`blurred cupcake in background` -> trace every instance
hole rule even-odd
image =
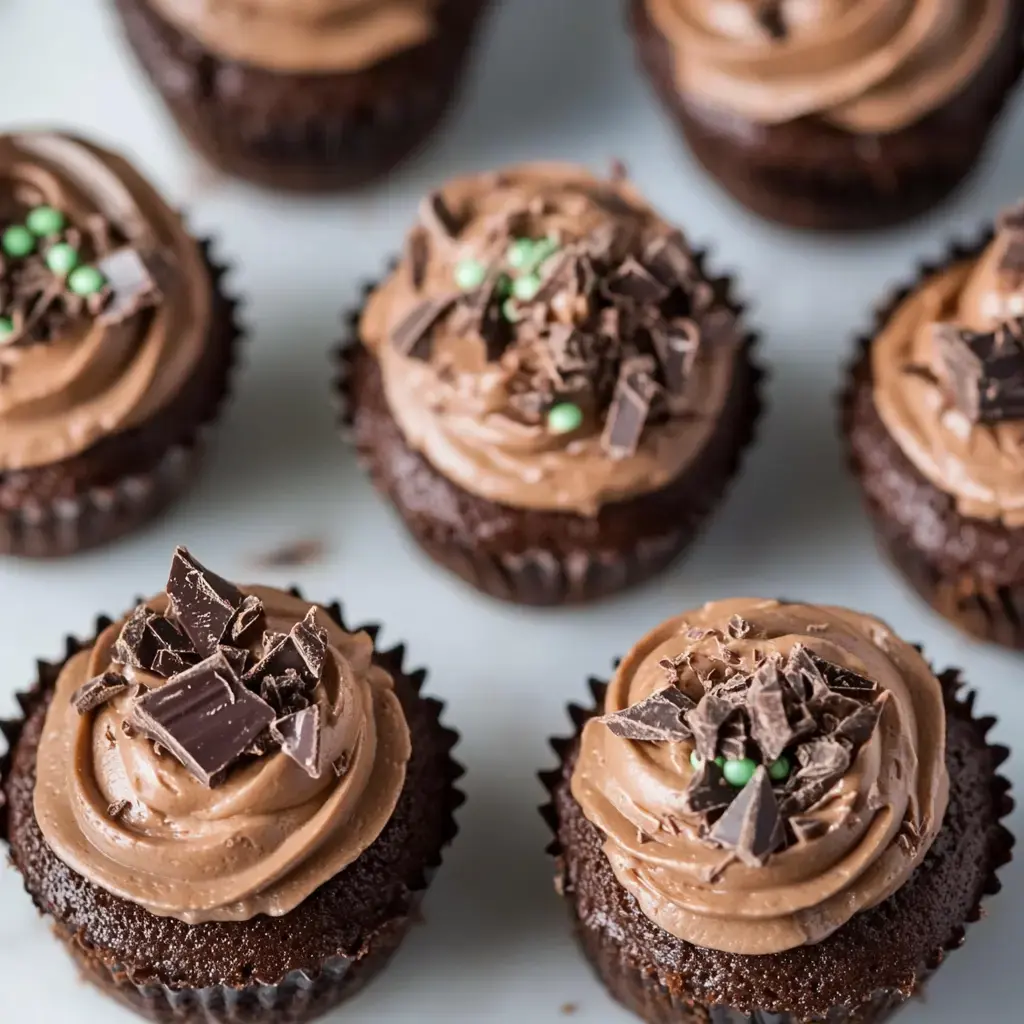
[[[385,281],[370,291],[342,354],[342,399],[358,451],[377,487],[394,504],[414,538],[434,559],[488,594],[522,603],[555,604],[593,599],[642,581],[666,566],[690,543],[734,476],[760,410],[760,375],[751,357],[752,344],[728,279],[711,277],[681,232],[664,221],[619,173],[604,181],[575,166],[530,164],[451,182],[425,200],[401,260]]]
[[[1024,47],[1024,6],[1014,0],[674,0],[631,0],[631,23],[641,61],[670,113],[678,122],[695,156],[726,190],[755,213],[790,226],[817,229],[879,228],[920,215],[944,199],[976,166],[1012,87],[1020,77]]]
[[[386,174],[427,140],[449,107],[463,73],[487,0],[162,0],[116,0],[126,36],[141,65],[162,96],[183,134],[214,167],[264,186],[305,191],[331,190],[358,186]]]

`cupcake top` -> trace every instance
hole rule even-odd
[[[441,0],[147,0],[165,18],[221,57],[265,69],[290,73],[317,72],[352,72],[371,67],[390,57],[426,42],[436,31],[436,12]]]
[[[856,914],[885,900],[902,885],[925,856],[942,823],[948,798],[942,687],[916,649],[897,638],[879,620],[838,608],[743,599],[713,603],[663,623],[638,643],[621,663],[605,697],[604,715],[585,725],[571,787],[586,816],[607,836],[605,851],[615,875],[651,920],[678,938],[702,946],[739,954],[770,954],[824,939]]]
[[[159,411],[185,384],[203,353],[211,312],[211,283],[200,247],[185,231],[180,218],[124,160],[89,143],[65,135],[26,133],[0,136],[0,472],[53,463],[78,454],[107,435],[132,428]]]
[[[722,281],[710,282],[681,234],[663,221],[619,174],[606,181],[568,165],[533,164],[455,181],[426,199],[397,269],[369,298],[360,326],[361,338],[378,359],[389,406],[408,444],[465,491],[514,507],[595,514],[603,504],[661,488],[685,470],[709,438],[730,391],[737,351],[743,339]]]
[[[283,915],[358,858],[376,840],[391,817],[403,787],[410,750],[410,732],[390,675],[372,662],[373,642],[366,633],[350,634],[320,608],[291,595],[265,587],[238,588],[208,571],[180,547],[174,555],[166,590],[104,630],[93,646],[71,657],[59,675],[39,747],[34,812],[47,843],[62,860],[92,883],[157,915],[191,922],[247,920],[258,914]]]
[[[676,51],[676,76],[681,90],[698,101],[762,124],[776,124],[815,114],[841,129],[857,133],[890,133],[918,121],[956,95],[986,63],[1009,24],[1013,0],[711,0],[646,0],[651,18]]]
[[[914,465],[934,485],[952,497],[962,515],[1001,522],[1010,527],[1024,526],[1024,206],[1003,215],[993,240],[975,257],[956,260],[927,276],[897,306],[871,346],[875,404],[885,426]]]

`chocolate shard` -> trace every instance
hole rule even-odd
[[[260,696],[271,705],[280,718],[301,710],[310,705],[314,687],[309,683],[294,669],[289,669],[279,676],[265,675],[260,684]]]
[[[666,327],[659,326],[651,329],[651,337],[659,362],[666,391],[670,396],[677,397],[682,395],[695,363],[701,342],[701,331],[693,320],[678,320]]]
[[[218,645],[218,652],[226,659],[230,666],[234,679],[241,679],[244,674],[250,655],[248,650],[224,644]]]
[[[704,760],[694,773],[683,795],[682,807],[687,813],[705,815],[728,807],[734,798],[736,791],[725,779],[721,769],[713,760]]]
[[[316,608],[311,607],[302,621],[294,626],[290,634],[294,645],[306,665],[308,679],[318,681],[322,675],[326,658],[328,642],[328,635],[326,630],[318,624]]]
[[[244,675],[243,682],[247,684],[258,684],[265,675],[282,676],[291,669],[308,682],[314,684],[319,681],[325,664],[328,638],[326,630],[319,626],[316,619],[316,609],[311,607],[303,620],[295,625],[287,635],[274,634],[275,641],[269,650],[265,648],[265,656]]]
[[[247,595],[238,608],[230,625],[229,636],[233,645],[247,645],[253,641],[257,634],[261,634],[265,627],[265,613],[261,600],[254,595]]]
[[[755,672],[748,695],[748,713],[750,718],[752,738],[760,749],[764,762],[770,764],[779,758],[795,737],[787,715],[778,661],[772,660],[765,663]]]
[[[414,289],[419,291],[424,282],[429,260],[429,234],[423,227],[416,227],[409,235],[407,245],[407,257],[411,281]]]
[[[652,375],[650,361],[644,358],[624,360],[622,365],[602,437],[602,447],[611,458],[624,458],[635,454],[640,443],[658,387]]]
[[[735,614],[729,621],[727,625],[727,631],[729,636],[734,639],[745,639],[751,636],[753,629],[752,624],[741,616]]]
[[[824,671],[829,664],[802,645],[798,644],[793,648],[783,671],[786,682],[794,699],[803,703],[828,692],[830,688]]]
[[[230,583],[204,567],[183,547],[178,547],[174,554],[166,588],[173,610],[178,622],[200,656],[206,658],[213,654],[225,636],[236,611],[242,603],[243,595]]]
[[[429,360],[432,354],[432,334],[434,326],[457,302],[458,296],[453,294],[441,298],[424,300],[416,304],[409,312],[391,331],[390,340],[394,347],[405,356],[424,361]]]
[[[680,690],[671,687],[654,694],[642,701],[622,711],[599,718],[615,736],[629,740],[644,742],[677,742],[690,739],[693,733],[683,720],[683,715],[695,707],[694,702]]]
[[[889,695],[887,691],[883,691],[874,702],[862,705],[845,719],[841,720],[832,735],[834,739],[847,742],[856,749],[868,742],[874,733]]]
[[[708,692],[701,699],[696,708],[686,714],[685,720],[693,735],[697,754],[706,761],[715,759],[719,752],[719,735],[723,725],[738,711],[734,703],[718,696],[712,692]]]
[[[818,781],[824,779],[839,779],[850,766],[851,758],[848,748],[833,738],[824,737],[802,744],[798,750],[797,757],[801,767],[796,776],[797,781]]]
[[[610,276],[605,284],[606,291],[613,297],[622,296],[638,304],[656,306],[665,300],[670,293],[670,289],[650,272],[634,257],[628,256],[623,262]]]
[[[735,852],[741,861],[750,867],[763,867],[769,856],[785,844],[785,828],[776,797],[765,765],[759,765],[750,781],[746,784],[712,828],[709,838],[725,849]]]
[[[122,628],[114,644],[113,653],[114,660],[120,664],[137,668],[145,668],[143,661],[143,649],[146,641],[148,621],[155,613],[141,604],[132,613]]]
[[[789,819],[789,825],[797,842],[801,844],[805,844],[824,835],[829,829],[823,820],[811,817],[796,816]]]
[[[810,659],[818,666],[825,678],[829,689],[834,692],[858,701],[863,701],[868,699],[878,692],[878,686],[874,681],[851,670],[825,660],[809,651]]]
[[[271,631],[264,631],[262,639],[262,647],[264,651],[268,651],[277,646],[287,638],[287,634]]]
[[[728,759],[740,760],[746,757],[748,753],[749,734],[746,716],[741,715],[733,715],[720,729],[718,746],[723,756]]]
[[[451,209],[441,192],[435,191],[425,197],[420,206],[420,222],[430,235],[446,240],[452,240],[458,237],[462,226],[460,220]]]
[[[320,758],[321,736],[319,707],[315,704],[273,722],[271,726],[271,734],[280,744],[282,752],[292,759],[312,778],[317,779],[321,775]]]
[[[674,289],[689,283],[700,276],[693,254],[678,233],[668,235],[656,238],[649,243],[640,260],[648,270],[667,286]]]
[[[933,325],[933,345],[943,368],[944,381],[957,406],[971,422],[989,425],[1024,418],[1024,320],[1010,320],[1001,324],[992,332],[976,332],[953,323],[940,323]]]
[[[96,262],[96,267],[105,277],[109,291],[109,298],[98,319],[101,324],[112,325],[120,323],[161,301],[162,295],[154,274],[155,256],[145,255],[132,247],[123,247],[112,252]]]
[[[154,672],[162,676],[167,677],[184,669],[195,658],[192,643],[166,618],[143,605],[136,608],[123,627],[114,646],[114,660],[121,664]]]
[[[233,684],[231,666],[220,651],[213,656],[177,675],[160,688],[146,692],[136,700],[131,717],[133,727],[163,747],[174,757],[202,784],[208,787],[216,786],[231,767],[274,721],[274,713],[270,706],[256,695]]]
[[[102,706],[114,697],[128,689],[129,681],[120,673],[109,671],[87,681],[72,694],[71,701],[79,715],[84,715]]]

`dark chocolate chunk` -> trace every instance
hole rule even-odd
[[[992,332],[976,332],[953,323],[941,323],[933,325],[933,345],[944,369],[944,380],[957,406],[972,422],[990,425],[1024,418],[1024,320],[1011,320],[1001,324]]]
[[[412,285],[418,291],[422,286],[424,282],[429,259],[429,237],[427,231],[420,227],[416,227],[410,234],[408,240],[407,255]]]
[[[636,453],[658,388],[650,372],[647,360],[626,360],[622,366],[602,437],[602,446],[611,458],[624,458]]]
[[[116,250],[96,261],[96,267],[106,279],[109,298],[98,318],[100,323],[109,325],[121,323],[141,311],[158,303],[162,296],[151,266],[155,257],[147,257],[134,248],[124,247]]]
[[[882,692],[877,700],[870,704],[864,704],[846,718],[840,721],[833,733],[835,739],[848,742],[856,749],[868,742],[876,728],[888,697],[888,692]]]
[[[432,351],[431,337],[434,326],[456,303],[458,296],[451,295],[436,299],[428,299],[417,304],[391,331],[391,342],[399,352],[409,357],[425,361],[431,357]]]
[[[439,192],[433,192],[424,198],[420,208],[420,219],[422,224],[431,235],[447,240],[451,240],[457,237],[461,229],[461,222],[448,205],[443,195]]]
[[[260,736],[274,720],[274,713],[270,706],[253,693],[233,685],[231,665],[221,652],[177,675],[161,687],[137,698],[130,721],[138,730],[162,746],[205,786],[216,786],[231,766]]]
[[[718,747],[725,758],[732,760],[740,760],[745,758],[748,752],[749,734],[746,716],[740,715],[734,715],[724,723],[719,733]]]
[[[319,778],[321,773],[320,762],[321,731],[320,726],[320,708],[315,704],[273,722],[271,726],[271,734],[280,744],[282,752],[292,759],[312,778]]]
[[[647,247],[642,256],[642,262],[650,272],[667,286],[674,289],[690,282],[698,277],[698,269],[692,253],[678,234],[655,238]]]
[[[119,673],[109,671],[88,681],[81,686],[72,694],[71,701],[79,714],[84,715],[100,707],[119,694],[126,690],[130,685],[127,679]]]
[[[114,645],[114,659],[121,664],[154,672],[166,677],[184,669],[194,658],[193,647],[189,639],[179,632],[169,620],[144,606],[138,606],[125,623]]]
[[[264,631],[262,639],[262,647],[264,652],[268,652],[273,648],[277,646],[287,638],[287,634],[280,633],[273,631]]]
[[[156,614],[141,604],[134,610],[125,623],[114,645],[113,656],[117,663],[133,667],[146,667],[143,663],[143,648],[146,642],[149,619]]]
[[[253,641],[258,633],[262,633],[265,626],[265,613],[261,600],[254,595],[247,595],[239,607],[231,623],[229,633],[232,644],[237,644],[247,645]]]
[[[653,275],[634,257],[630,256],[611,274],[605,285],[607,292],[612,296],[623,296],[638,304],[656,306],[665,300],[670,293],[670,289]]]
[[[693,775],[683,795],[683,809],[688,813],[705,815],[728,807],[736,795],[736,791],[725,779],[721,769],[713,760],[705,759]]]
[[[282,676],[291,669],[307,681],[315,684],[321,677],[325,663],[327,647],[327,632],[317,624],[315,608],[310,608],[304,620],[296,624],[287,635],[275,634],[275,641],[269,649],[265,648],[264,657],[245,674],[243,681],[247,684],[257,684],[265,675]]]
[[[327,631],[318,624],[316,609],[311,606],[303,620],[295,625],[290,634],[294,645],[306,665],[306,677],[313,681],[318,681],[322,676],[327,652],[328,638]]]
[[[600,719],[614,735],[625,739],[646,742],[675,742],[690,739],[693,733],[683,720],[683,715],[695,707],[694,702],[680,690],[671,687],[656,693],[642,701],[620,712],[607,715]]]
[[[789,825],[798,843],[806,843],[819,838],[827,832],[827,825],[818,818],[796,816],[789,819]]]
[[[752,680],[748,695],[748,712],[751,723],[751,736],[760,749],[764,762],[770,764],[779,758],[794,737],[786,711],[782,683],[777,662],[769,661],[759,667]]]
[[[260,684],[260,694],[275,710],[280,718],[303,709],[309,705],[315,685],[308,682],[295,669],[289,669],[279,676],[265,675]]]
[[[800,701],[809,701],[814,697],[828,692],[829,686],[825,674],[825,667],[829,664],[802,645],[797,644],[792,650],[783,672],[785,679],[794,698]]]
[[[769,856],[785,843],[785,829],[771,781],[764,765],[759,765],[750,780],[737,795],[710,832],[711,840],[726,849],[735,852],[742,862],[752,867],[762,867]]]
[[[180,547],[175,550],[166,589],[173,610],[178,622],[200,656],[206,658],[213,654],[225,636],[236,611],[243,601],[243,596],[234,586],[197,562],[185,548]]]
[[[722,726],[738,710],[734,703],[710,692],[705,694],[695,708],[687,713],[686,722],[693,734],[697,754],[706,761],[715,759],[719,752],[719,736]]]
[[[220,644],[218,650],[230,665],[235,678],[240,679],[244,674],[250,655],[248,650],[224,644]]]
[[[798,750],[797,755],[801,767],[796,776],[797,780],[816,781],[823,779],[839,779],[850,766],[851,758],[848,748],[836,740],[828,737],[824,737],[802,744]]]
[[[878,686],[874,681],[851,670],[825,660],[821,658],[812,652],[808,652],[809,657],[821,671],[825,678],[829,689],[837,693],[858,701],[863,701],[868,699],[878,692]]]
[[[666,327],[658,327],[651,330],[652,342],[658,357],[666,390],[671,396],[680,396],[692,371],[700,345],[701,337],[700,330],[694,322],[689,320],[679,320]]]

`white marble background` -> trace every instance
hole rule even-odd
[[[533,773],[551,762],[545,738],[566,729],[565,703],[584,695],[584,682],[660,619],[710,598],[746,593],[838,602],[877,612],[942,664],[960,664],[981,692],[980,707],[1001,717],[996,739],[1011,745],[1024,733],[1024,661],[965,641],[918,604],[876,555],[835,439],[833,403],[841,365],[879,293],[955,233],[968,230],[1023,192],[1024,110],[1018,105],[980,175],[960,199],[913,228],[852,241],[810,238],[773,229],[733,206],[694,168],[635,70],[618,0],[503,0],[481,48],[462,105],[428,154],[381,187],[349,199],[308,201],[267,195],[215,178],[195,163],[127,58],[104,0],[8,0],[0,5],[0,127],[56,125],[87,131],[132,153],[169,194],[189,207],[197,229],[219,237],[219,252],[235,264],[231,285],[247,298],[253,344],[207,470],[192,493],[157,525],[115,547],[55,564],[0,564],[0,715],[14,710],[13,692],[32,677],[35,656],[58,655],[65,632],[86,633],[96,611],[121,612],[138,593],[159,590],[173,544],[185,542],[228,577],[252,578],[259,553],[303,537],[323,540],[327,557],[297,571],[261,573],[270,584],[300,583],[315,598],[341,597],[354,620],[381,619],[386,641],[407,640],[413,661],[430,666],[430,684],[465,737],[458,753],[469,769],[461,834],[426,903],[425,919],[380,982],[333,1018],[355,1024],[453,1020],[492,1024],[627,1021],[596,984],[570,942],[543,850],[548,837],[535,809],[543,796]],[[572,158],[602,168],[613,156],[625,159],[639,185],[698,241],[713,241],[719,264],[739,272],[765,339],[763,358],[771,366],[770,413],[737,488],[687,563],[629,596],[583,611],[523,611],[485,601],[434,570],[410,545],[333,434],[326,354],[338,331],[338,313],[399,243],[421,192],[452,174],[530,158]],[[14,1024],[118,1024],[132,1018],[81,984],[28,902],[15,873],[0,870],[0,1020]],[[1024,904],[1024,857],[1004,872],[1005,890],[902,1021],[1016,1020]],[[1022,789],[1024,765],[1019,755],[1007,768]]]

